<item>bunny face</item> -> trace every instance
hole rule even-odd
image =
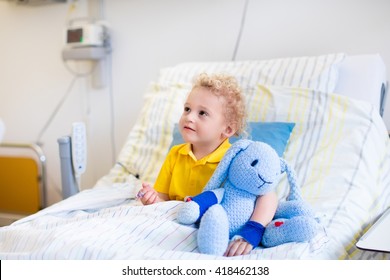
[[[262,195],[272,190],[278,182],[279,175],[281,174],[281,166],[280,159],[275,150],[265,143],[259,142],[252,142],[247,148],[241,151],[232,159],[228,173],[228,180],[237,188],[248,192],[255,195]]]

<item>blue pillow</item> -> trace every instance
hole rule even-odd
[[[268,144],[275,149],[279,156],[282,157],[286,147],[292,131],[296,123],[278,122],[249,122],[247,131],[251,140],[264,142]],[[184,143],[178,128],[178,124],[175,124],[173,134],[173,140],[171,144],[171,147],[179,144]],[[241,138],[234,136],[230,138],[230,143],[233,143]]]

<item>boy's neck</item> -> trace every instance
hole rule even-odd
[[[194,146],[195,145],[191,144],[191,149],[193,154],[197,160],[199,160],[209,155],[213,152],[218,149],[218,147],[227,139],[225,138],[219,143],[213,146],[209,145],[205,146],[200,145]]]

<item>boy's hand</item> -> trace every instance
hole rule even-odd
[[[240,239],[236,239],[230,242],[226,251],[224,255],[229,257],[232,256],[236,256],[245,255],[249,253],[253,248],[253,246],[243,238],[238,238]]]
[[[157,191],[154,190],[149,183],[142,182],[142,187],[140,190],[137,195],[137,198],[145,205],[149,205],[161,201],[158,195]]]

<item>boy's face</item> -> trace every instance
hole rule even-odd
[[[184,110],[179,123],[180,131],[184,140],[192,145],[213,146],[219,146],[224,139],[231,136],[230,134],[231,128],[227,124],[224,113],[224,109],[225,101],[223,97],[218,97],[206,88],[200,87],[195,87],[190,93],[184,105]]]

